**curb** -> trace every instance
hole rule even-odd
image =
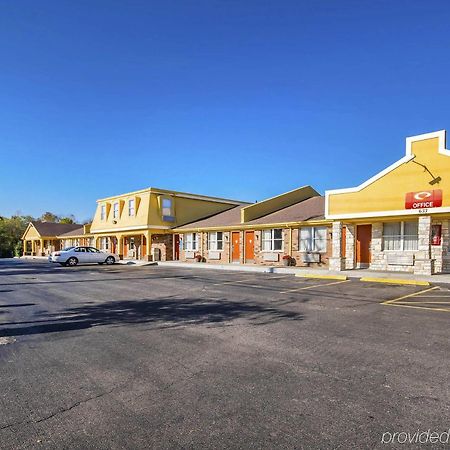
[[[390,284],[412,285],[421,286],[430,286],[430,283],[427,281],[414,280],[402,279],[378,278],[370,277],[362,277],[359,281],[366,282],[374,282]]]
[[[294,275],[297,277],[316,279],[335,280],[344,281],[349,279],[346,275],[327,275],[307,274],[302,274],[298,273]]]
[[[197,269],[216,270],[220,270],[235,271],[244,272],[267,273],[274,273],[274,267],[270,266],[253,266],[235,265],[231,264],[227,265],[218,264],[198,263],[180,263],[164,262],[158,261],[157,265],[164,267],[173,267]]]

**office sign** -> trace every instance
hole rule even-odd
[[[414,192],[410,192],[406,194],[405,199],[405,209],[422,209],[433,208],[442,206],[442,189],[437,189],[435,190],[424,191]]]

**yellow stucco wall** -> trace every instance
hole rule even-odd
[[[185,224],[229,209],[235,206],[235,205],[227,203],[222,203],[215,201],[211,201],[188,198],[177,196],[172,197],[173,205],[173,211],[176,219],[172,222],[166,222],[162,220],[162,214],[159,201],[158,200],[159,194],[152,194],[151,197],[149,212],[149,223],[169,226],[171,227],[184,225]]]
[[[254,220],[276,211],[312,197],[320,194],[310,186],[304,186],[299,188],[274,197],[268,199],[248,206],[241,210],[241,222],[243,223]]]
[[[40,239],[41,237],[37,231],[34,227],[35,226],[29,226],[24,235],[23,238],[25,240]]]
[[[384,211],[392,211],[405,210],[405,195],[409,192],[427,191],[437,189],[443,189],[443,200],[442,207],[450,207],[450,156],[439,153],[439,137],[421,140],[411,142],[411,151],[415,156],[414,160],[427,166],[435,177],[440,176],[442,181],[432,186],[428,183],[432,180],[431,175],[418,165],[411,161],[402,164],[382,177],[357,192],[341,193],[334,193],[330,191],[328,197],[328,211],[327,216],[334,216],[366,213]],[[433,208],[437,213],[440,208]]]
[[[103,200],[98,200],[96,210],[91,227],[90,232],[93,233],[106,229],[119,230],[125,227],[137,227],[146,228],[148,225],[150,197],[150,191],[145,191],[141,192],[125,194],[119,196],[113,197]],[[128,202],[131,198],[135,200],[135,216],[128,216]],[[117,201],[119,204],[119,218],[113,218],[113,206]],[[106,211],[110,210],[105,220],[101,220],[101,209],[102,205],[107,206]]]
[[[190,198],[196,195],[150,189],[104,199],[97,202],[97,207],[91,227],[91,233],[100,233],[105,230],[112,232],[130,229],[166,229],[185,224],[223,211],[234,207],[238,202],[210,197]],[[163,220],[162,203],[163,198],[172,199],[172,213],[174,220]],[[129,199],[135,199],[135,216],[128,216],[128,203]],[[106,209],[109,213],[105,220],[101,220],[101,205],[109,205]],[[119,218],[113,218],[114,203],[119,203]]]

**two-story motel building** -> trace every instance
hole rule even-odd
[[[50,250],[45,247],[45,242],[51,242],[53,247],[84,242],[116,253],[122,258],[157,260],[203,261],[210,264],[224,263],[278,265],[286,264],[313,267],[327,266],[332,270],[367,268],[375,270],[412,272],[416,274],[430,274],[450,271],[449,239],[450,197],[450,151],[445,148],[445,130],[407,138],[406,143],[406,155],[396,162],[357,187],[327,191],[324,197],[308,185],[258,203],[250,204],[239,201],[151,188],[98,200],[95,216],[90,227],[79,226],[54,236],[38,236],[32,224],[24,235],[27,251],[39,249],[44,254]],[[33,244],[38,239],[40,248]]]

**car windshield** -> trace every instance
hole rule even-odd
[[[75,247],[71,246],[68,246],[70,247],[66,247],[61,251],[69,251],[73,249]]]

